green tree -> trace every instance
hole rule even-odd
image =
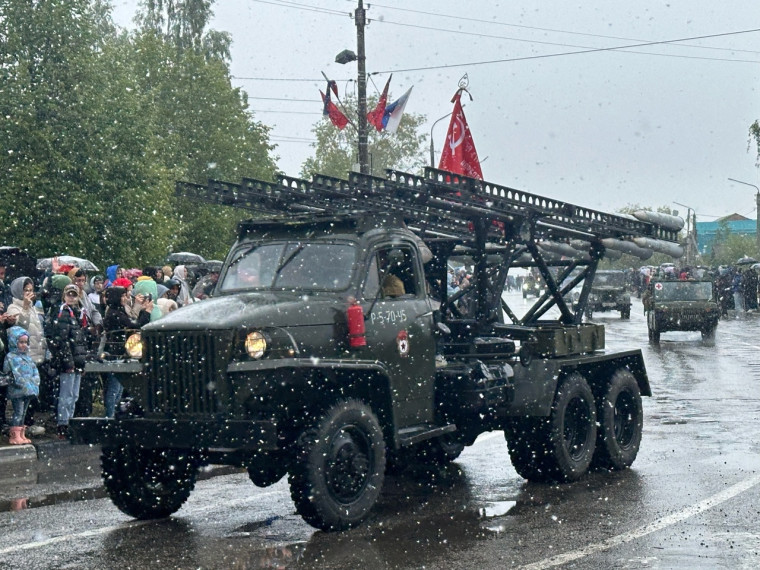
[[[379,132],[370,124],[368,137],[371,169],[374,175],[381,176],[387,168],[411,172],[419,172],[427,163],[427,134],[420,134],[419,129],[426,119],[423,114],[405,113],[395,134]],[[357,154],[357,131],[351,124],[340,131],[324,116],[312,129],[317,141],[311,145],[315,150],[314,156],[306,160],[302,166],[300,176],[306,178],[318,173],[336,177],[345,178],[347,174],[358,161]],[[355,97],[349,96],[343,100],[345,113],[349,117],[356,117],[358,105]],[[373,109],[377,103],[377,97],[370,97],[368,101],[368,109]]]
[[[66,253],[84,256],[101,262],[129,247],[128,235],[137,228],[131,200],[142,197],[131,192],[150,168],[150,162],[131,160],[143,157],[144,145],[125,144],[126,140],[142,141],[145,134],[129,130],[143,126],[135,94],[125,89],[117,47],[118,42],[106,8],[100,1],[72,0],[68,2],[3,2],[0,27],[3,88],[0,92],[0,112],[9,119],[0,133],[5,151],[0,158],[0,193],[3,197],[8,218],[1,231],[5,242],[21,246],[38,256]],[[150,233],[143,241],[146,249],[162,241],[160,233]],[[148,195],[154,190],[152,186],[140,185]],[[151,208],[160,220],[160,205]],[[109,76],[114,83],[104,81]],[[109,235],[119,237],[109,241]]]
[[[186,9],[180,14],[167,12],[165,18],[158,12],[142,15],[144,26],[135,39],[135,53],[140,67],[141,91],[148,97],[150,111],[153,117],[157,153],[171,171],[173,179],[204,183],[210,178],[236,181],[245,176],[272,179],[277,166],[272,153],[275,147],[269,143],[269,127],[257,122],[249,111],[246,93],[231,86],[228,64],[224,53],[213,53],[201,38],[217,38],[221,36],[202,32],[210,15],[210,2],[154,2],[155,7],[167,10],[171,7]],[[207,257],[223,257],[233,239],[236,222],[248,215],[239,210],[193,203],[183,198],[172,198],[175,216],[172,240],[172,249],[197,251]],[[158,21],[165,21],[171,33],[160,33],[154,24]],[[190,15],[190,4],[199,9]]]
[[[88,257],[101,266],[113,262],[139,265],[161,261],[169,250],[193,249],[207,256],[221,256],[231,244],[235,222],[246,214],[217,207],[204,207],[173,196],[176,179],[205,182],[209,177],[235,179],[245,176],[271,178],[276,169],[267,129],[249,114],[245,94],[231,85],[222,35],[203,32],[212,2],[200,2],[191,22],[179,27],[189,38],[180,45],[149,28],[133,35],[116,33],[105,1],[71,0],[64,2],[25,2],[0,0],[0,112],[5,119],[0,130],[0,196],[6,205],[6,221],[0,228],[0,240],[20,247],[39,257],[65,253]]]
[[[742,235],[733,233],[726,221],[721,221],[715,235],[710,254],[710,260],[713,265],[734,265],[736,261],[746,256],[759,259],[757,243],[753,236]]]

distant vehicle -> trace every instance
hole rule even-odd
[[[621,270],[599,270],[595,274],[593,283],[586,308],[586,318],[591,318],[594,312],[619,311],[622,319],[630,319],[631,299],[626,286],[626,274]]]
[[[538,279],[532,276],[527,276],[522,286],[522,295],[524,300],[531,296],[540,297],[543,293],[545,288],[542,282]]]
[[[649,340],[654,343],[659,343],[661,332],[676,331],[700,331],[703,339],[707,341],[714,341],[715,334],[720,314],[720,309],[713,293],[713,283],[708,280],[675,280],[653,279],[642,299],[647,317]]]

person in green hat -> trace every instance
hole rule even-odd
[[[157,303],[158,295],[157,284],[152,278],[138,279],[134,286],[133,293],[135,300],[135,304],[140,306],[141,310],[149,312],[151,316],[150,321],[154,321],[158,319],[163,315]]]

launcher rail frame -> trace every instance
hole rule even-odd
[[[175,194],[204,202],[248,210],[269,216],[282,217],[328,215],[366,212],[403,219],[408,228],[424,240],[435,254],[430,266],[430,283],[451,318],[465,320],[454,303],[466,295],[474,296],[473,334],[483,334],[495,322],[501,321],[500,308],[517,327],[535,327],[541,324],[541,318],[555,305],[560,311],[559,322],[564,325],[577,325],[581,322],[598,264],[606,251],[601,239],[610,238],[629,240],[636,237],[647,237],[668,242],[678,242],[678,232],[655,224],[579,206],[566,202],[428,167],[422,176],[389,169],[385,178],[350,172],[348,180],[316,174],[311,181],[280,175],[275,183],[244,177],[240,184],[210,179],[206,185],[177,181]],[[536,267],[548,288],[522,317],[518,317],[501,296],[510,267]],[[451,256],[471,255],[475,267],[473,287],[449,299],[446,292],[447,262]],[[569,259],[541,250],[542,243],[569,243],[570,238],[588,242],[588,249]],[[577,304],[567,304],[566,294],[583,282]],[[576,268],[579,273],[566,282]]]

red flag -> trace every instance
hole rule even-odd
[[[322,98],[324,106],[323,107],[323,115],[328,116],[331,122],[341,131],[349,122],[349,120],[331,100],[330,93],[331,88],[335,90],[338,88],[330,84],[335,82],[328,82],[327,95],[325,95],[320,89],[320,94]]]
[[[367,121],[374,126],[378,132],[383,130],[383,119],[386,109],[389,84],[392,77],[392,73],[388,79],[375,109],[371,111],[367,114]]]
[[[457,92],[453,100],[455,104],[440,161],[438,169],[482,180],[483,178],[478,156],[470,130],[466,120],[460,100],[461,92]]]

